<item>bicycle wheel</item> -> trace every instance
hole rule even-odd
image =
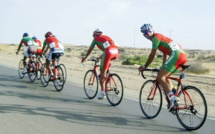
[[[90,99],[96,98],[94,97],[97,95],[98,89],[98,80],[94,72],[94,70],[88,70],[85,75],[84,78],[84,89],[86,96]]]
[[[106,95],[107,99],[112,106],[116,106],[119,105],[122,100],[124,92],[123,84],[121,78],[116,74],[110,74],[109,77],[109,82],[105,83],[105,87],[107,87],[106,91]]]
[[[184,91],[184,93],[181,91],[178,96],[179,100],[178,105],[177,107],[181,107],[176,110],[176,115],[178,120],[182,126],[188,130],[195,130],[200,128],[204,123],[207,117],[207,103],[205,98],[201,91],[197,88],[192,86],[188,86],[183,89]],[[186,105],[188,107],[185,109]],[[186,97],[186,101],[185,99]]]
[[[42,64],[41,73],[41,83],[43,86],[44,87],[48,86],[51,75],[50,73],[49,75],[49,72],[47,68],[46,69],[46,64],[44,64],[46,63]]]
[[[149,119],[154,118],[160,113],[162,105],[162,101],[163,101],[162,97],[162,93],[160,87],[156,84],[155,84],[154,80],[148,80],[142,85],[139,96],[139,101],[140,107],[144,115]]]
[[[37,68],[37,80],[40,80],[41,78],[41,74],[42,62],[40,61],[35,62],[38,64],[36,64]]]
[[[18,67],[18,70],[19,78],[22,79],[24,78],[25,74],[22,73],[25,68],[23,64],[24,60],[22,60],[24,59],[20,60]]]
[[[64,86],[65,82],[63,69],[59,66],[56,68],[56,70],[57,74],[56,72],[57,77],[55,81],[54,79],[54,84],[55,88],[58,92],[62,90]]]
[[[63,70],[64,74],[64,82],[66,82],[67,78],[67,72],[66,68],[64,64],[60,64],[60,66]]]
[[[37,71],[35,71],[36,63],[37,62],[31,62],[33,63],[29,63],[30,68],[28,69],[31,71],[28,72],[28,76],[31,82],[34,82],[36,80],[37,76]],[[31,64],[31,65],[30,66],[30,64]]]

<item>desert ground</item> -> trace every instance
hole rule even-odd
[[[201,90],[205,96],[207,101],[208,107],[208,117],[215,117],[215,85],[215,60],[211,58],[205,58],[206,56],[211,57],[215,56],[215,51],[211,50],[184,50],[188,55],[188,63],[200,68],[205,68],[209,70],[209,73],[203,74],[199,74],[187,73],[187,77],[183,81],[183,85],[190,85],[195,86]],[[83,80],[85,73],[88,69],[93,67],[92,62],[88,61],[84,63],[86,65],[81,64],[81,57],[87,52],[88,46],[65,45],[66,51],[64,56],[62,56],[61,61],[67,68],[67,82],[68,82],[82,86],[83,84]],[[111,71],[113,73],[117,73],[121,78],[123,82],[125,91],[125,96],[131,98],[138,99],[140,89],[142,85],[145,80],[137,73],[139,73],[137,69],[140,65],[121,65],[122,60],[119,59],[112,62]],[[0,64],[5,66],[17,69],[19,61],[23,58],[23,54],[16,55],[15,52],[17,51],[18,45],[12,44],[0,44]],[[148,55],[151,49],[130,48],[126,47],[120,47],[121,53],[120,51],[120,55],[132,55],[143,54]],[[90,58],[95,56],[96,57],[102,53],[96,48],[89,57]],[[151,78],[151,74],[147,74],[147,79],[153,78],[157,75],[153,74]],[[25,47],[23,47],[21,53],[24,51]],[[198,57],[204,56],[204,58],[200,58]],[[44,63],[44,58],[43,61]]]

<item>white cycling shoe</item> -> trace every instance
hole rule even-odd
[[[97,98],[100,100],[104,99],[105,95],[105,91],[101,91],[100,94],[98,94]]]

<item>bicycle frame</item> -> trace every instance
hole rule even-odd
[[[184,73],[185,68],[184,70],[183,68],[179,77],[179,78],[171,76],[169,76],[166,78],[174,81],[177,81],[178,85],[177,83],[177,89],[175,95],[177,97],[181,91],[182,94],[183,92],[185,105],[184,107],[178,107],[180,106],[175,107],[176,110],[187,109],[189,109],[190,108],[187,103],[187,99],[190,100],[190,101],[193,107],[194,105],[194,104],[190,96],[186,90],[183,90],[182,81]],[[151,90],[147,98],[147,100],[153,100],[155,97],[159,84],[156,79],[154,82],[154,84],[151,88]],[[166,98],[167,103],[169,104],[169,101],[167,96],[162,87],[161,89]],[[152,98],[149,97],[152,96]],[[152,95],[153,93],[153,97]]]

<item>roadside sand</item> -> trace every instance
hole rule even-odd
[[[87,70],[92,68],[93,64],[90,62],[86,62],[84,67],[81,63],[81,57],[82,53],[86,52],[86,51],[88,47],[80,46],[72,46],[71,52],[66,52],[64,56],[61,59],[61,63],[65,64],[67,71],[68,76],[67,78],[67,82],[73,83],[82,86],[83,84],[83,80],[85,73]],[[117,73],[122,79],[124,85],[125,91],[125,96],[131,98],[138,99],[139,95],[139,91],[142,85],[145,80],[139,75],[138,76],[137,66],[129,66],[121,65],[121,61],[113,61],[112,64],[111,72]],[[208,116],[213,117],[215,117],[215,109],[214,98],[215,94],[214,89],[215,84],[214,82],[215,76],[214,78],[215,71],[213,68],[215,65],[215,63],[204,63],[205,66],[207,66],[211,67],[211,71],[210,74],[206,75],[190,75],[185,79],[183,83],[186,85],[193,85],[199,88],[204,94],[206,98],[208,105]],[[0,64],[6,66],[17,69],[19,61],[23,58],[23,54],[17,55],[15,53],[16,51],[18,46],[16,45],[6,45],[0,44]],[[98,55],[95,50],[92,54],[93,55]],[[149,75],[147,78],[150,79]],[[66,46],[70,48],[71,46]],[[164,105],[165,107],[165,102]]]

